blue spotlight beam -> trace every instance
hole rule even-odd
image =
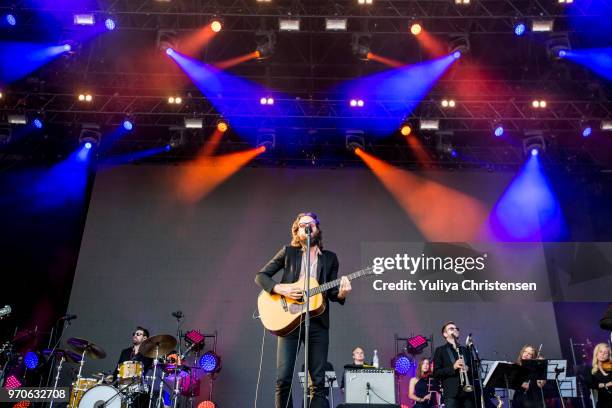
[[[124,164],[132,162],[140,159],[157,155],[168,151],[167,145],[166,146],[158,147],[128,154],[116,156],[109,157],[104,160],[104,164],[115,165]]]
[[[570,50],[563,50],[563,53],[559,56],[581,65],[589,69],[608,80],[612,80],[612,47],[607,48],[588,49]]]
[[[544,241],[551,241],[564,239],[567,232],[565,222],[560,205],[545,175],[541,165],[539,155],[532,154],[504,192],[490,214],[489,221],[494,237],[501,241],[527,241],[531,242]]]
[[[24,77],[44,65],[48,63],[63,53],[67,51],[65,45],[50,45],[33,43],[17,42],[10,42],[2,41],[0,44],[0,83],[10,83]]]
[[[370,76],[353,80],[340,87],[340,91],[348,101],[353,98],[364,99],[364,106],[354,110],[354,118],[343,120],[342,127],[358,127],[380,136],[386,136],[390,129],[396,130],[405,116],[409,115],[422,100],[437,81],[456,60],[456,56],[448,55],[443,57],[415,65],[407,66],[387,71]],[[384,101],[384,111],[380,104],[373,103],[373,101]],[[378,118],[387,116],[383,119],[373,119]]]
[[[269,89],[247,80],[236,77],[212,66],[191,58],[173,49],[168,49],[167,53],[190,78],[202,93],[208,98],[219,113],[232,124],[233,129],[246,128],[252,126],[252,116],[261,116],[265,117],[268,112],[276,117],[279,112],[286,113],[290,116],[289,112],[283,112],[285,108],[276,104],[269,106],[260,104],[260,99],[263,95],[267,97],[272,93]],[[270,117],[267,125],[273,126],[277,119]],[[238,98],[242,103],[235,103]]]

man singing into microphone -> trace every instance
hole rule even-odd
[[[467,378],[469,380],[469,365],[470,357],[464,347],[460,346],[458,342],[459,334],[459,330],[453,321],[449,321],[443,326],[441,332],[446,341],[446,344],[436,348],[434,355],[434,369],[432,376],[441,380],[443,389],[443,400],[446,408],[474,408],[474,393],[465,387]],[[464,374],[459,373],[463,370]],[[464,379],[462,382],[461,375]]]
[[[301,299],[304,290],[303,281],[307,276],[314,277],[321,284],[337,279],[339,264],[336,254],[327,250],[323,250],[322,233],[319,220],[316,214],[308,212],[299,214],[294,221],[291,228],[291,244],[282,248],[256,275],[255,281],[261,288],[269,293],[276,293],[292,299]],[[350,282],[346,277],[342,277],[340,287],[333,288],[324,293],[325,311],[320,315],[311,319],[309,334],[309,372],[312,379],[311,400],[310,408],[329,408],[325,388],[325,366],[328,355],[329,333],[329,300],[343,304],[347,295],[351,290]],[[275,408],[294,408],[290,393],[297,351],[304,340],[304,322],[299,328],[284,337],[277,337],[277,373],[275,399]],[[283,272],[280,283],[275,282],[272,278],[281,268]],[[310,248],[307,248],[307,232],[311,233]],[[310,255],[310,270],[307,270],[307,260],[305,254]]]

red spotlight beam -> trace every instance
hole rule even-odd
[[[373,172],[427,239],[431,241],[461,242],[474,240],[481,236],[487,217],[486,208],[476,199],[433,180],[427,179],[393,166],[360,149],[354,151]]]
[[[205,157],[212,156],[216,150],[223,136],[223,132],[217,129],[215,129],[210,139],[206,144],[203,149],[201,154]]]
[[[212,39],[218,33],[211,30],[211,24],[209,24],[194,33],[192,33],[180,39],[178,49],[183,53],[192,56],[209,43]]]
[[[423,29],[420,34],[416,36],[417,39],[423,47],[431,57],[436,58],[444,55],[448,53],[448,47],[442,42],[427,31]]]
[[[258,58],[259,55],[257,51],[254,52],[219,62],[212,64],[216,67],[220,69],[226,69],[232,67],[250,60]]]
[[[390,67],[394,68],[398,68],[407,65],[399,61],[381,56],[370,52],[370,53],[367,54],[367,58],[370,60],[376,61],[384,64]]]

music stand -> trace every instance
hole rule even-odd
[[[563,380],[566,378],[566,374],[567,360],[554,360],[550,359],[552,360],[548,360],[548,373],[547,380],[554,380],[557,376],[557,372],[559,380]]]
[[[325,387],[329,387],[329,391],[330,407],[334,407],[333,388],[340,388],[338,383],[337,378],[335,371],[331,370],[325,372]],[[299,372],[298,371],[298,375],[301,386],[304,387],[305,385],[305,376],[303,371]]]
[[[522,366],[529,370],[528,376],[536,380],[547,380],[547,374],[548,360],[532,359],[530,360],[522,360]]]
[[[501,388],[505,389],[507,394],[509,394],[509,389],[517,390],[520,389],[523,381],[529,375],[529,370],[521,365],[500,361],[495,361],[491,366],[489,373],[487,375],[483,384],[486,387]],[[509,399],[509,406],[513,405]]]

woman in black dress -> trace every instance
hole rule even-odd
[[[530,374],[529,377],[525,378],[520,389],[515,391],[512,401],[512,408],[540,408],[544,407],[544,403],[542,389],[547,381],[541,380],[537,380],[533,374]],[[516,363],[522,365],[522,360],[531,360],[542,356],[536,356],[535,346],[530,345],[524,345],[519,354]]]
[[[416,377],[411,378],[409,384],[409,391],[408,395],[411,400],[415,401],[415,404],[413,408],[431,408],[437,405],[437,401],[432,396],[429,385],[431,371],[431,362],[428,358],[424,358],[419,363],[417,368]]]
[[[596,408],[612,408],[612,372],[604,370],[605,367],[609,369],[612,362],[610,348],[607,343],[600,343],[595,346],[593,355],[592,368],[589,383],[591,389],[597,390],[597,403]]]

